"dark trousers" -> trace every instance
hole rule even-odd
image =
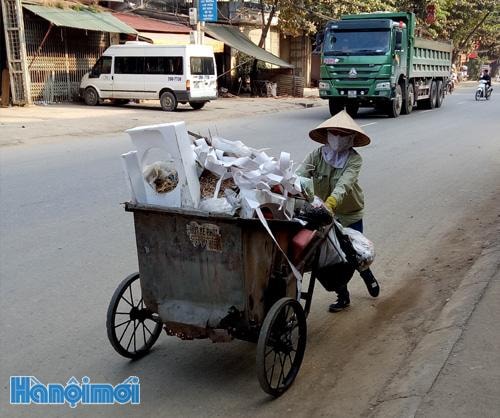
[[[354,273],[355,269],[353,267],[352,272],[348,280],[338,284],[340,285],[335,290],[339,297],[345,299],[349,298],[349,294],[348,290],[347,285],[351,278]],[[350,228],[358,231],[363,233],[363,221],[362,219],[348,226]],[[373,274],[369,268],[359,273],[363,279],[366,275],[369,279]]]

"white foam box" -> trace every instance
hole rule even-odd
[[[200,186],[198,178],[196,163],[187,130],[184,122],[170,123],[138,127],[127,130],[137,151],[134,157],[128,153],[122,156],[132,197],[136,199],[138,203],[142,203],[168,207],[176,207],[197,208],[200,201]],[[165,155],[169,155],[172,159],[178,174],[179,183],[175,189],[167,193],[158,193],[147,183],[142,174],[146,165],[150,164],[155,161],[162,161]],[[143,187],[139,187],[142,182]]]

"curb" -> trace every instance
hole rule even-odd
[[[462,335],[464,325],[466,325],[488,286],[500,269],[500,242],[495,242],[483,250],[479,257],[466,274],[460,285],[446,304],[426,335],[419,342],[408,358],[405,364],[391,380],[377,400],[373,409],[369,416],[373,418],[400,417],[414,418],[425,396],[429,392],[447,361],[455,345]]]

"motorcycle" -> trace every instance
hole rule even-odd
[[[446,88],[446,92],[451,95],[455,87],[455,80],[453,79],[448,79]]]
[[[487,85],[487,81],[485,80],[479,80],[479,84],[476,90],[475,95],[475,100],[477,101],[483,98],[487,100],[489,100],[492,91],[492,87]]]

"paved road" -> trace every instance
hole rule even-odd
[[[107,341],[105,326],[107,304],[118,281],[137,268],[132,218],[119,205],[128,198],[118,155],[132,148],[126,135],[63,139],[57,143],[2,148],[0,166],[0,302],[1,416],[20,417],[75,416],[79,417],[196,416],[313,416],[354,417],[368,414],[384,384],[397,370],[458,283],[463,272],[481,249],[481,227],[498,214],[500,182],[500,149],[499,126],[500,100],[494,96],[490,102],[474,102],[472,89],[462,89],[447,98],[443,108],[433,111],[419,111],[392,121],[366,110],[357,119],[373,139],[371,146],[361,149],[364,165],[361,181],[367,195],[366,233],[377,244],[378,256],[374,269],[382,284],[382,297],[370,300],[360,279],[354,279],[352,309],[334,316],[325,311],[333,296],[318,288],[309,320],[308,347],[300,375],[289,393],[273,402],[261,392],[254,372],[255,347],[249,343],[213,344],[206,341],[183,342],[163,335],[150,355],[138,362],[129,362],[115,353]],[[65,382],[70,376],[89,376],[93,382],[118,382],[133,374],[141,378],[141,406],[79,407],[70,413],[68,407],[9,407],[8,402],[8,377],[12,375],[33,375],[44,382]],[[229,139],[241,139],[254,147],[270,147],[273,153],[288,149],[297,161],[316,145],[305,139],[308,131],[329,116],[326,107],[259,116],[209,125]],[[203,131],[207,123],[189,127]]]

